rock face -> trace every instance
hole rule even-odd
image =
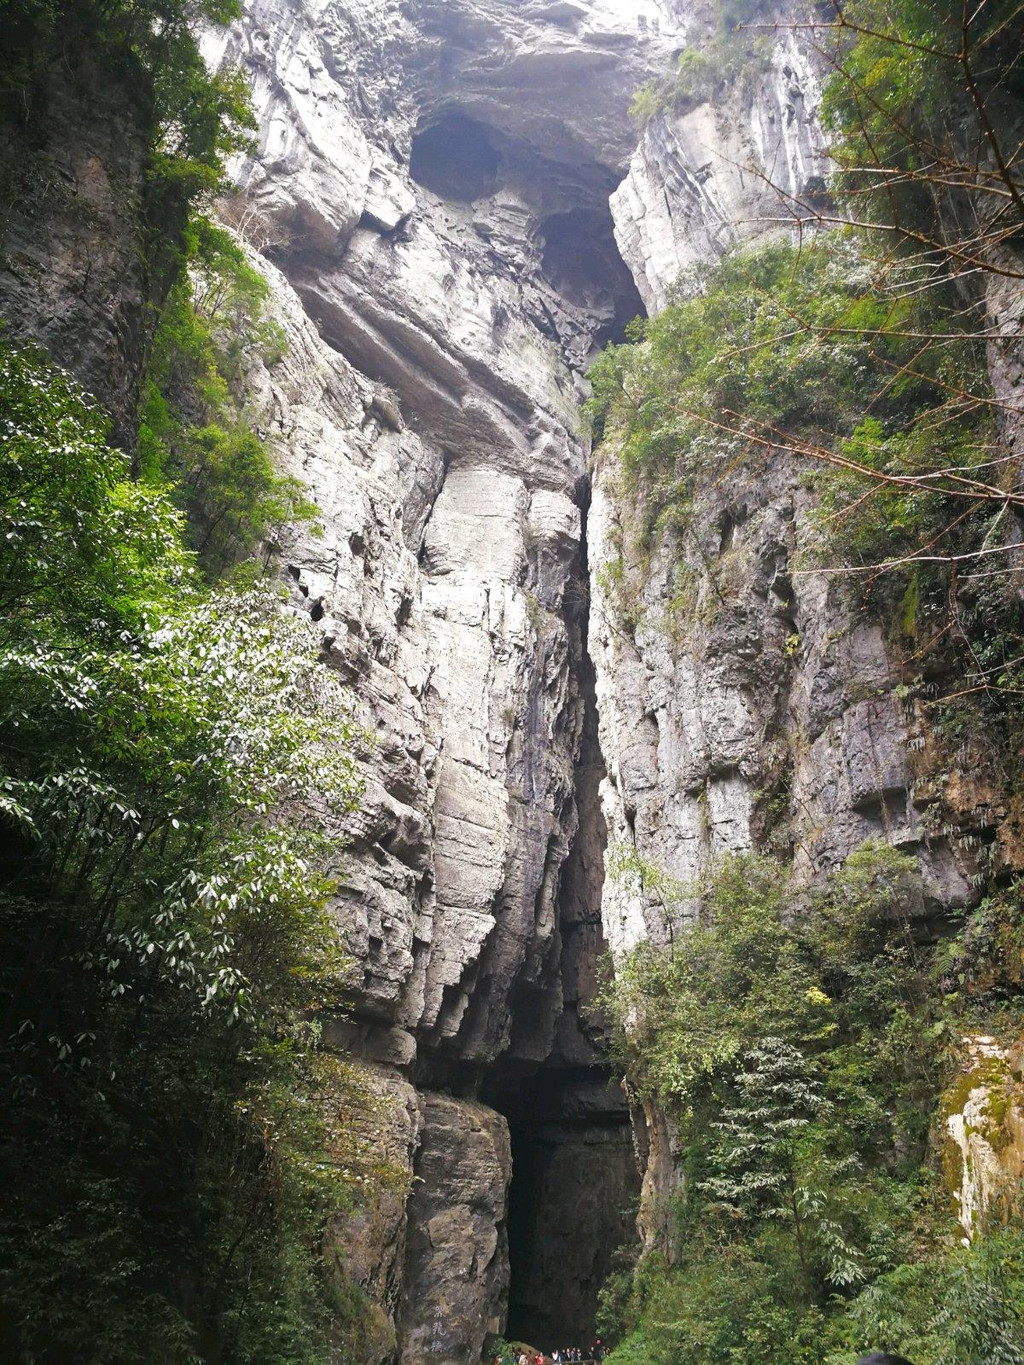
[[[710,11],[696,0],[246,0],[241,22],[206,42],[209,61],[239,61],[251,76],[260,123],[257,153],[234,168],[240,193],[224,210],[268,278],[287,353],[248,374],[248,410],[286,469],[304,479],[321,512],[322,534],[287,532],[278,548],[291,606],[322,625],[325,661],[351,684],[363,733],[364,802],[338,836],[336,916],[357,966],[351,1015],[330,1025],[328,1040],[358,1059],[372,1097],[365,1138],[408,1178],[335,1231],[350,1271],[377,1306],[372,1352],[377,1360],[476,1362],[488,1334],[511,1324],[550,1347],[591,1333],[597,1290],[631,1224],[638,1182],[626,1099],[608,1080],[593,1001],[600,953],[667,937],[687,916],[686,902],[666,904],[612,873],[623,848],[686,883],[721,852],[761,845],[775,828],[807,877],[830,868],[867,837],[882,837],[918,853],[924,874],[922,917],[970,899],[971,854],[925,819],[939,798],[921,717],[904,710],[880,627],[860,621],[836,588],[792,568],[808,533],[806,491],[777,469],[706,493],[697,546],[665,545],[644,574],[625,556],[626,605],[606,574],[636,515],[618,496],[609,460],[591,477],[579,407],[587,358],[637,313],[662,307],[681,268],[715,259],[731,244],[780,227],[789,194],[811,193],[822,170],[815,61],[790,35],[775,38],[754,74],[724,82],[711,105],[691,103],[637,128],[626,115],[632,93],[710,31]],[[121,134],[115,95],[84,72],[79,83],[54,80],[42,146],[29,129],[0,149],[7,176],[23,165],[24,194],[6,198],[0,290],[16,331],[41,338],[108,404],[127,434],[141,365],[146,281],[138,232],[142,148]],[[672,1132],[656,1109],[634,1117],[645,1182],[640,1232],[653,1241],[672,1189]],[[684,621],[676,611],[675,568],[689,554],[699,588]],[[972,810],[982,798],[966,787],[941,796]],[[1006,813],[1006,865],[1017,864]],[[974,1161],[965,1119],[959,1148]],[[962,1193],[972,1210],[990,1195]]]
[[[626,840],[682,875],[716,848],[748,846],[770,757],[765,744],[789,702],[814,712],[807,742],[889,745],[896,754],[882,784],[830,748],[830,769],[807,750],[807,784],[825,779],[820,809],[835,809],[832,857],[882,825],[901,785],[902,716],[852,709],[841,688],[800,701],[788,675],[796,602],[788,578],[797,490],[766,487],[730,512],[754,594],[682,659],[659,625],[621,645],[601,593],[599,572],[619,509],[602,479],[590,508],[588,443],[577,411],[586,359],[638,312],[663,304],[677,271],[760,229],[779,207],[763,180],[784,165],[787,187],[802,191],[820,170],[814,68],[789,39],[779,39],[754,85],[638,129],[626,115],[632,93],[711,23],[700,6],[672,1],[363,0],[249,0],[241,24],[209,45],[210,60],[240,60],[252,75],[261,122],[258,155],[236,168],[242,199],[229,210],[259,252],[290,347],[281,362],[251,375],[252,406],[285,465],[306,480],[323,513],[324,536],[293,535],[280,547],[293,605],[323,624],[326,658],[353,685],[366,733],[366,797],[339,856],[337,915],[360,969],[347,1045],[415,1092],[414,1189],[398,1225],[362,1228],[349,1262],[390,1316],[403,1360],[476,1358],[486,1330],[502,1330],[509,1296],[503,1114],[512,1125],[511,1248],[513,1325],[539,1334],[587,1336],[612,1251],[627,1233],[637,1184],[626,1103],[602,1070],[599,1023],[589,1015],[599,953],[665,930],[656,907],[629,904],[603,873],[607,843]],[[808,648],[831,649],[837,676],[848,648],[807,621]]]
[[[408,1325],[401,1342],[401,1360],[415,1362],[426,1358],[455,1362],[479,1358],[484,1333],[498,1333],[503,1328],[508,1292],[508,1252],[505,1225],[507,1188],[512,1169],[507,1125],[499,1115],[483,1105],[430,1094],[423,1101],[423,1128],[416,1166],[417,1181],[409,1200],[410,1230],[405,1262],[402,1321]]]
[[[142,211],[147,150],[142,130],[143,114],[126,81],[112,81],[85,48],[39,72],[21,120],[0,120],[0,296],[4,320],[12,337],[38,342],[103,403],[113,416],[115,440],[128,445],[133,438],[136,403],[147,347],[146,304],[152,291],[144,256]]]
[[[805,202],[823,182],[827,166],[817,115],[820,62],[789,33],[775,43],[768,58],[756,67],[750,80],[733,82],[715,101],[654,118],[645,129],[623,181],[611,197],[616,237],[649,311],[663,308],[680,272],[699,263],[714,262],[731,246],[771,232],[785,231],[798,202]]]
[[[1024,1057],[1020,1040],[1007,1048],[988,1035],[972,1035],[961,1040],[961,1075],[945,1100],[946,1178],[955,1198],[966,1239],[972,1239],[987,1227],[1020,1215],[1022,1182],[1024,1175]]]
[[[665,542],[645,575],[630,557],[630,512],[615,503],[610,470],[598,475],[591,518],[595,565],[610,563],[626,546],[626,594],[635,605],[627,623],[606,575],[595,572],[592,632],[604,753],[612,757],[603,791],[611,844],[636,851],[684,886],[695,882],[714,857],[774,844],[806,878],[830,870],[866,839],[880,839],[917,854],[924,877],[919,916],[970,902],[972,856],[935,831],[928,815],[938,794],[921,776],[926,732],[919,716],[903,708],[896,690],[902,678],[889,656],[881,626],[861,619],[839,583],[791,571],[810,535],[806,494],[777,469],[762,477],[730,476],[702,499],[698,534],[685,546]],[[614,949],[627,949],[644,937],[667,942],[672,918],[687,915],[685,896],[674,908],[653,897],[645,904],[629,877],[608,884],[604,898],[605,931]],[[694,599],[680,604],[676,586],[681,562],[702,578]]]
[[[504,1116],[463,1097],[485,1089],[494,1106],[513,1111],[516,1077],[600,1068],[599,1039],[584,1010],[595,988],[604,846],[593,671],[587,654],[586,441],[580,425],[581,365],[644,306],[617,249],[608,201],[636,141],[624,108],[650,67],[667,64],[680,30],[669,6],[567,5],[332,3],[317,8],[257,0],[234,31],[208,44],[210,60],[240,59],[252,74],[260,115],[259,155],[237,168],[242,199],[227,210],[258,251],[289,346],[282,361],[250,374],[250,406],[285,467],[304,478],[322,511],[323,536],[294,535],[279,547],[293,603],[323,625],[326,658],[353,687],[366,733],[364,801],[339,854],[336,914],[359,966],[354,1019],[338,1029],[338,1041],[416,1093],[409,1159],[416,1178],[399,1224],[389,1208],[356,1229],[348,1263],[391,1318],[402,1359],[476,1359],[486,1332],[503,1329],[509,1294],[505,1198],[508,1135]],[[618,1175],[586,1224],[603,1253],[619,1239],[635,1173],[625,1101],[616,1091],[600,1119]],[[573,1188],[612,1169],[599,1143],[586,1138],[567,1086],[554,1085],[560,1099],[544,1133],[556,1172],[575,1171]],[[600,1265],[548,1285],[548,1296],[579,1291],[591,1324]],[[524,1144],[542,1140],[517,1119]],[[392,1294],[399,1245],[401,1294]],[[396,1151],[409,1132],[398,1121]]]

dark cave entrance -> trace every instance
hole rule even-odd
[[[617,176],[596,164],[569,166],[546,162],[541,153],[454,107],[421,124],[413,136],[410,158],[411,179],[446,201],[468,205],[492,197],[500,188],[509,188],[532,207],[542,276],[551,289],[571,308],[593,319],[589,342],[594,350],[624,339],[626,326],[635,316],[646,317],[645,306],[616,241],[609,200]]]
[[[598,1292],[614,1267],[616,1250],[636,1240],[635,1221],[639,1180],[627,1107],[623,1095],[603,1067],[556,1070],[544,1069],[522,1083],[507,1081],[485,1098],[508,1117],[512,1146],[512,1172],[508,1218],[510,1285],[507,1339],[527,1342],[546,1351],[572,1346],[589,1347],[594,1340]]]
[[[506,1336],[550,1351],[570,1346],[589,1347],[594,1340],[599,1291],[615,1265],[616,1251],[637,1241],[635,1221],[640,1179],[627,1100],[607,1065],[605,1025],[589,1006],[598,992],[598,962],[604,948],[601,925],[601,903],[607,835],[599,790],[606,772],[599,741],[595,673],[588,649],[588,599],[583,592],[567,594],[563,610],[584,714],[574,782],[579,824],[563,868],[558,900],[560,948],[561,1011],[548,1058],[544,1065],[515,1060],[515,1028],[511,1055],[485,1079],[481,1098],[507,1117],[511,1136],[512,1174],[508,1210],[510,1289]],[[580,556],[574,573],[579,582],[587,582],[587,518],[590,488],[585,484],[577,490],[582,517]],[[526,994],[515,1006],[520,1029],[532,1006]]]
[[[574,208],[566,212],[551,214],[542,220],[540,230],[543,245],[542,266],[545,276],[564,299],[603,320],[594,335],[594,347],[624,340],[626,325],[637,316],[646,317],[646,310],[633,278],[620,253],[608,204],[603,202],[596,206]]]
[[[410,173],[413,180],[444,199],[467,203],[493,194],[498,187],[499,158],[485,127],[458,111],[450,111],[436,121],[418,130],[414,136],[411,150]]]

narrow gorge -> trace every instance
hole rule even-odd
[[[793,459],[780,420],[748,460],[723,447],[691,491],[679,470],[638,475],[637,435],[587,378],[598,354],[639,339],[638,324],[715,293],[715,265],[748,249],[824,252],[834,273],[845,267],[830,189],[838,114],[821,115],[833,59],[791,6],[674,0],[246,0],[228,24],[190,15],[207,72],[241,73],[255,119],[249,140],[223,147],[230,193],[217,189],[213,219],[240,251],[270,344],[239,343],[230,382],[237,415],[316,512],[280,518],[252,552],[270,574],[289,618],[313,625],[321,663],[346,690],[356,798],[338,805],[285,788],[298,828],[315,830],[326,907],[346,954],[344,987],[299,1007],[357,1098],[343,1165],[370,1169],[322,1238],[342,1302],[320,1359],[362,1365],[474,1364],[513,1340],[545,1351],[635,1329],[634,1359],[701,1361],[643,1335],[636,1262],[669,1275],[701,1237],[686,1221],[687,1193],[720,1183],[698,1161],[685,1082],[624,1075],[624,1054],[649,1017],[633,997],[616,1012],[607,975],[650,948],[672,958],[694,922],[708,924],[716,868],[773,866],[783,933],[863,849],[890,851],[901,938],[881,955],[938,951],[988,896],[1014,897],[1024,855],[1017,759],[992,761],[985,733],[941,731],[927,708],[957,673],[954,656],[922,665],[896,627],[916,606],[847,591],[849,579],[817,568],[828,496],[807,472],[830,419],[814,409]],[[151,335],[173,272],[153,246],[157,208],[138,111],[152,93],[146,80],[65,50],[3,126],[0,302],[9,341],[38,343],[113,415],[110,439],[144,473],[152,430]],[[905,1085],[946,1209],[945,1245],[970,1247],[990,1211],[1018,1218],[1024,1161],[1022,1033],[936,1022],[916,997],[934,1049],[950,1048],[941,1119],[908,1062]],[[1013,266],[994,270],[978,297],[1002,449],[1015,454],[1022,291]],[[307,1361],[296,1347],[239,1347],[247,1280],[229,1332],[184,1271],[173,1292],[193,1335],[168,1361]],[[878,1235],[827,1283],[834,1302],[901,1260]],[[1000,542],[1017,583],[1021,512],[1010,496],[978,555]],[[707,1067],[720,1105],[748,1053],[741,1029]],[[650,413],[653,366],[639,361],[615,389],[621,406]],[[996,993],[1013,1015],[1024,973],[1012,934],[991,951],[1015,965]],[[792,987],[800,1010],[839,998],[827,968]],[[935,991],[952,1000],[984,972],[952,956]],[[26,1328],[17,1361],[80,1359]],[[730,364],[733,314],[724,306],[712,376]],[[841,371],[843,325],[822,325],[830,351],[820,369]],[[670,88],[692,53],[710,67],[691,88]],[[226,1286],[248,1223],[219,1252]],[[137,1347],[107,1343],[89,1360],[127,1362]],[[635,1297],[611,1329],[616,1275]],[[851,1049],[830,1105],[856,1089]],[[728,1108],[700,1121],[703,1136],[739,1121]],[[840,288],[876,287],[870,268],[856,264]],[[283,1122],[272,1096],[258,1112],[264,1134]],[[806,1025],[813,1050],[846,1025]],[[654,449],[668,420],[660,407],[645,434]],[[751,1347],[721,1360],[783,1360]],[[748,386],[725,421],[757,407]],[[836,428],[837,447],[854,459],[854,435]],[[865,1128],[890,1122],[882,1098]],[[154,961],[185,951],[161,939]]]
[[[587,435],[579,410],[589,358],[666,295],[682,266],[713,257],[765,208],[755,189],[726,169],[729,152],[789,166],[794,191],[819,170],[812,70],[784,41],[725,149],[687,125],[641,142],[626,112],[632,93],[713,18],[669,5],[429,5],[294,9],[255,5],[212,56],[251,72],[259,118],[259,154],[237,172],[247,208],[270,242],[275,304],[287,320],[289,354],[256,384],[262,425],[325,513],[326,537],[282,547],[296,602],[323,622],[331,662],[358,694],[364,726],[376,735],[361,812],[338,865],[344,886],[337,910],[363,975],[345,1043],[375,1068],[375,1082],[398,1114],[399,1142],[416,1182],[408,1207],[374,1232],[374,1253],[390,1261],[393,1315],[403,1357],[477,1358],[488,1331],[547,1345],[593,1338],[597,1297],[617,1247],[633,1243],[639,1178],[627,1102],[602,1053],[600,1024],[587,1013],[597,989],[609,820],[617,831],[634,785],[659,790],[634,767],[632,751],[654,717],[618,717],[597,699],[611,688],[641,702],[592,609],[591,564],[609,556],[603,539],[588,545],[591,493]],[[749,844],[749,821],[726,807],[694,861]],[[673,849],[666,865],[690,873]],[[363,1271],[380,1284],[381,1263]]]

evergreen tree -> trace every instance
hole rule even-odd
[[[802,1279],[810,1292],[821,1278],[833,1286],[849,1286],[863,1279],[861,1259],[830,1210],[826,1182],[851,1163],[829,1161],[822,1149],[831,1113],[817,1069],[798,1047],[778,1037],[767,1037],[744,1055],[742,1070],[735,1076],[735,1099],[722,1107],[722,1117],[711,1125],[720,1135],[710,1160],[716,1174],[701,1183],[701,1189],[713,1195],[719,1207],[742,1219],[772,1219],[782,1224],[793,1237]]]

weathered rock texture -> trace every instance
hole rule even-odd
[[[808,501],[796,475],[774,468],[762,474],[732,474],[701,500],[697,531],[683,544],[665,541],[647,573],[635,559],[629,510],[616,504],[611,469],[598,477],[591,519],[595,564],[625,558],[625,592],[595,574],[592,628],[604,751],[613,756],[604,793],[612,843],[633,849],[686,887],[723,853],[769,847],[789,855],[805,877],[831,870],[866,839],[882,839],[918,855],[925,883],[918,915],[968,904],[975,865],[970,850],[953,845],[929,816],[940,795],[924,777],[925,730],[919,717],[905,709],[896,690],[903,676],[888,651],[881,624],[861,619],[843,584],[791,570],[813,534]],[[605,930],[614,948],[627,949],[644,936],[667,942],[671,918],[686,917],[687,901],[642,900],[636,879],[620,878],[605,889]],[[680,564],[697,582],[692,594],[679,593]],[[627,620],[622,609],[623,596],[633,604]]]
[[[957,1202],[960,1221],[968,1238],[1021,1213],[1024,1194],[1024,1049],[1020,1040],[1007,1048],[987,1035],[971,1035],[961,1040],[961,1074],[945,1100],[946,1180]]]
[[[410,1229],[405,1264],[402,1322],[408,1324],[401,1341],[401,1360],[415,1363],[426,1358],[455,1361],[477,1359],[483,1333],[498,1333],[503,1328],[508,1292],[508,1255],[505,1223],[507,1187],[512,1170],[507,1125],[499,1115],[483,1105],[430,1094],[423,1100],[423,1130],[416,1165],[416,1182],[409,1200]]]
[[[0,302],[10,336],[39,343],[108,408],[114,419],[114,438],[128,444],[133,437],[135,411],[148,340],[146,306],[152,291],[145,257],[142,203],[147,155],[144,102],[127,79],[112,80],[79,39],[73,49],[37,73],[18,120],[0,120]]]
[[[473,1358],[486,1330],[503,1326],[507,1272],[499,1117],[457,1109],[480,1091],[512,1118],[523,1183],[554,1205],[553,1219],[512,1184],[516,1313],[540,1331],[591,1331],[597,1287],[623,1229],[634,1178],[626,1106],[620,1093],[582,1111],[575,1079],[601,1068],[600,1027],[588,1014],[600,951],[660,930],[648,907],[626,908],[614,887],[601,908],[607,831],[681,872],[700,863],[705,808],[719,844],[746,846],[765,764],[762,728],[779,717],[794,606],[784,577],[792,489],[750,501],[751,569],[760,595],[742,621],[720,621],[714,643],[684,664],[658,628],[621,650],[607,633],[608,612],[588,613],[591,563],[600,566],[616,513],[608,486],[598,488],[589,564],[583,532],[590,483],[577,405],[586,358],[646,305],[660,306],[681,266],[712,258],[778,210],[763,178],[783,169],[787,187],[801,192],[819,171],[813,67],[789,39],[780,39],[763,72],[717,112],[705,105],[637,129],[626,116],[631,94],[710,23],[700,7],[671,0],[377,1],[249,0],[240,26],[210,44],[210,59],[239,59],[253,75],[260,118],[259,154],[237,168],[242,198],[230,211],[262,253],[290,347],[283,361],[252,376],[252,403],[285,465],[305,478],[323,513],[323,537],[292,536],[280,548],[294,605],[322,623],[328,660],[353,685],[366,731],[366,798],[339,863],[338,917],[360,969],[349,1045],[417,1088],[416,1190],[404,1212],[404,1287],[397,1306],[388,1285],[398,1231],[366,1233],[351,1263],[393,1319],[404,1359]],[[870,776],[861,775],[850,805],[851,841],[880,825]],[[819,733],[852,723],[836,698],[818,699]],[[448,1135],[475,1114],[486,1136],[456,1155]],[[523,1112],[530,1072],[542,1076],[549,1109]],[[452,1182],[463,1192],[443,1217]]]
[[[789,32],[774,44],[769,60],[746,80],[736,80],[716,101],[655,117],[644,131],[625,178],[611,198],[616,237],[649,311],[664,307],[680,273],[697,264],[714,262],[730,247],[770,232],[785,232],[799,206],[817,194],[827,168],[817,115],[820,61]]]
[[[976,901],[984,867],[1006,874],[1022,865],[1016,801],[992,781],[980,745],[949,759],[920,706],[905,703],[903,663],[892,648],[888,622],[866,615],[854,589],[842,579],[798,570],[815,538],[812,498],[789,461],[732,471],[698,492],[687,536],[664,535],[650,559],[637,550],[642,512],[620,494],[613,448],[600,452],[589,522],[592,590],[590,649],[596,669],[601,745],[609,773],[601,791],[612,859],[619,868],[652,864],[669,879],[621,875],[605,880],[603,930],[613,952],[624,952],[644,938],[665,944],[694,911],[687,892],[725,852],[770,851],[789,859],[805,882],[829,873],[866,840],[882,840],[914,855],[921,871],[921,896],[908,908],[921,933]],[[677,270],[719,257],[731,244],[781,230],[789,202],[819,194],[822,137],[815,121],[815,60],[789,37],[777,46],[769,70],[707,106],[654,118],[612,203],[618,240],[650,308],[664,305]],[[672,1130],[654,1110],[645,1114],[645,1180],[640,1226],[648,1245],[660,1235],[675,1176]],[[961,1199],[971,1216],[993,1196],[970,1172],[986,1164],[961,1133],[966,1173]],[[993,354],[992,375],[996,393],[1011,398],[1020,372],[1009,347]]]
[[[210,59],[240,59],[252,73],[260,116],[259,155],[237,169],[243,198],[227,211],[261,252],[290,348],[281,362],[250,375],[251,406],[285,466],[304,477],[323,512],[323,537],[292,536],[279,547],[294,605],[322,623],[327,659],[353,685],[366,733],[366,797],[339,856],[336,912],[360,971],[346,1045],[416,1088],[415,1183],[399,1229],[387,1212],[359,1229],[349,1264],[393,1319],[402,1357],[472,1359],[507,1311],[508,1257],[503,1218],[507,1164],[496,1158],[505,1119],[454,1096],[474,1093],[499,1062],[505,1075],[600,1064],[599,1040],[582,1007],[595,991],[604,838],[598,791],[603,772],[586,641],[587,570],[581,530],[587,499],[586,444],[578,419],[582,363],[643,306],[616,245],[608,202],[636,142],[625,112],[633,88],[669,61],[680,31],[670,5],[335,2],[315,7],[256,0],[233,33],[209,42]],[[590,1151],[570,1133],[564,1159],[582,1174]],[[477,1121],[487,1137],[458,1150],[451,1135]],[[389,1290],[398,1237],[405,1245],[400,1298]],[[613,1124],[625,1139],[626,1106],[618,1095]],[[628,1141],[619,1141],[623,1184],[632,1165]],[[586,1294],[591,1313],[597,1276],[590,1270]],[[494,1101],[509,1109],[510,1092],[499,1085]]]

